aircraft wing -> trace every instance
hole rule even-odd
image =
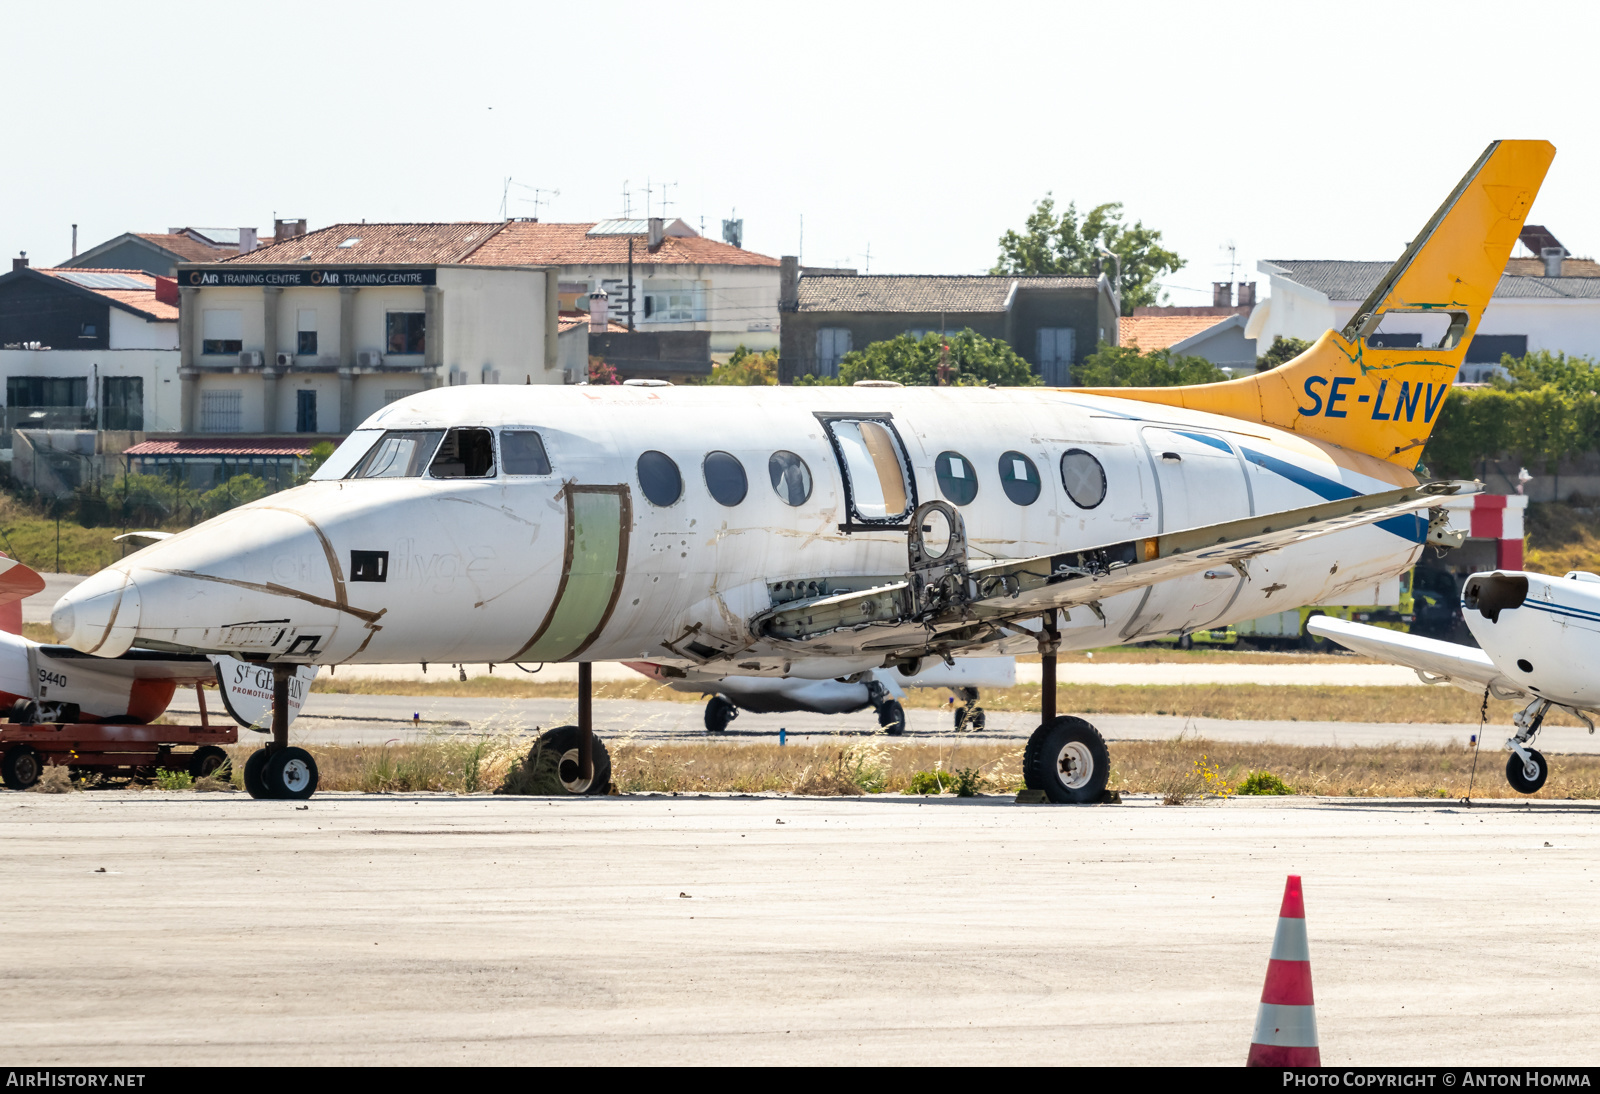
[[[132,679],[152,679],[171,680],[180,685],[215,682],[217,677],[213,662],[203,655],[187,655],[144,650],[131,650],[117,658],[106,658],[83,653],[70,646],[53,644],[37,646],[39,661],[80,661],[84,669],[95,674]]]
[[[1476,648],[1417,636],[1325,616],[1315,616],[1307,622],[1307,629],[1361,654],[1415,669],[1429,683],[1449,682],[1474,693],[1490,686],[1502,697],[1511,692],[1533,697],[1531,693],[1503,674],[1486,653]]]
[[[1252,557],[1322,536],[1434,506],[1441,497],[1479,492],[1481,483],[1441,482],[1322,503],[1313,506],[1052,555],[972,565],[967,594],[952,606],[933,612],[920,605],[908,579],[873,588],[783,604],[755,617],[751,629],[780,648],[797,652],[823,646],[836,655],[848,649],[864,652],[946,652],[993,639],[1002,624],[1054,610],[1090,605],[1124,592],[1211,569],[1237,567]]]

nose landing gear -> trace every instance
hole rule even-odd
[[[243,773],[244,787],[252,798],[302,800],[310,798],[318,788],[319,775],[315,759],[306,750],[288,745],[289,680],[296,674],[294,665],[273,664],[274,681],[272,742],[252,754],[246,762]]]
[[[1517,732],[1506,744],[1514,753],[1508,760],[1506,771],[1508,782],[1518,793],[1531,794],[1537,792],[1546,782],[1549,772],[1548,762],[1542,754],[1529,746],[1540,730],[1545,717],[1552,704],[1545,699],[1536,699],[1512,718]]]

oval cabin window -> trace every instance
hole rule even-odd
[[[646,498],[654,505],[664,507],[672,505],[678,501],[682,493],[682,478],[678,467],[672,459],[662,452],[651,450],[644,453],[638,458],[637,469],[640,486]]]
[[[745,499],[748,488],[747,476],[741,462],[731,454],[723,451],[714,451],[707,455],[703,464],[703,471],[708,491],[717,502],[728,507],[737,506]]]
[[[1033,504],[1038,498],[1041,491],[1042,481],[1036,466],[1030,458],[1018,451],[1007,451],[1000,458],[998,468],[1002,487],[1008,498],[1017,505],[1025,506]]]
[[[945,451],[938,456],[935,463],[936,478],[941,492],[948,500],[960,507],[969,504],[977,497],[978,485],[974,466],[964,456],[952,451]]]
[[[1107,481],[1103,467],[1093,455],[1081,449],[1070,449],[1061,457],[1061,472],[1063,487],[1073,502],[1082,509],[1094,509],[1104,500],[1107,490]]]
[[[769,460],[769,475],[774,492],[785,504],[796,507],[804,504],[810,497],[812,490],[812,477],[806,462],[794,452],[781,450],[773,453]]]

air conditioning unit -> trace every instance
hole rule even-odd
[[[239,365],[242,367],[262,367],[264,359],[262,351],[241,351],[238,356]]]
[[[376,368],[382,365],[382,352],[374,350],[359,351],[357,355],[357,365],[361,368]]]
[[[453,365],[449,367],[447,386],[455,386],[466,383],[466,379],[465,370],[458,365]]]
[[[481,384],[500,384],[500,370],[494,369],[486,365],[482,369]]]
[[[283,352],[278,352],[275,356],[275,364],[277,368],[292,368],[295,360],[295,354]]]

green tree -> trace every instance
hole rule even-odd
[[[1073,369],[1078,385],[1089,387],[1158,387],[1203,384],[1229,379],[1229,374],[1205,358],[1187,355],[1174,355],[1165,349],[1143,352],[1136,346],[1112,346],[1102,342],[1095,351]]]
[[[919,340],[906,335],[871,344],[842,357],[838,378],[803,376],[797,382],[803,385],[849,385],[861,380],[890,380],[909,386],[1029,386],[1041,383],[1030,365],[1002,339],[989,339],[968,329],[950,333],[930,332]]]
[[[201,507],[208,518],[268,495],[275,491],[271,485],[259,477],[247,473],[234,476],[200,496]]]
[[[756,386],[777,384],[778,351],[774,349],[758,353],[750,350],[741,344],[736,349],[728,362],[714,369],[712,374],[702,382],[709,385],[733,385]]]
[[[1311,347],[1312,343],[1301,339],[1279,335],[1275,337],[1267,352],[1257,357],[1257,371],[1266,371],[1277,367],[1293,359]]]
[[[1426,446],[1424,462],[1432,472],[1452,477],[1475,474],[1479,461],[1513,455],[1548,474],[1556,473],[1560,462],[1600,449],[1600,370],[1591,359],[1542,350],[1519,358],[1504,356],[1501,362],[1510,377],[1498,377],[1487,387],[1452,389],[1439,413]]]
[[[307,455],[301,462],[301,470],[294,476],[294,485],[301,485],[309,481],[312,477],[335,451],[334,443],[323,441],[311,446]]]
[[[1124,226],[1121,202],[1099,204],[1080,220],[1074,202],[1058,215],[1052,194],[1046,193],[1026,221],[1023,231],[1008,230],[999,240],[1000,256],[991,273],[1000,274],[1093,276],[1099,268],[1102,249],[1112,252],[1119,260],[1122,315],[1131,315],[1136,306],[1158,304],[1160,276],[1182,269],[1187,263],[1175,253],[1160,246],[1162,233],[1137,221],[1132,226]]]

